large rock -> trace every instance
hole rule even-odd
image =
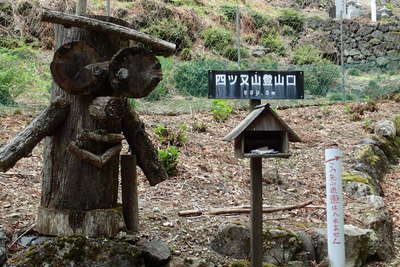
[[[355,267],[362,266],[366,263],[368,256],[368,251],[370,243],[370,237],[373,232],[372,230],[362,229],[352,225],[344,225],[345,241],[345,257],[346,267]],[[316,249],[317,255],[317,262],[321,262],[328,256],[327,243],[327,233],[326,228],[318,228],[314,230],[313,237],[314,245]]]
[[[394,122],[390,120],[383,120],[378,122],[377,122],[375,126],[374,132],[379,136],[390,138],[392,138],[396,136],[396,128]]]
[[[381,195],[383,192],[379,184],[375,182],[375,180],[371,178],[371,176],[366,173],[355,170],[352,170],[348,172],[344,172],[342,177],[343,183],[343,190],[347,193],[353,197],[357,198],[361,198],[370,195]]]
[[[300,252],[303,247],[303,245],[301,241],[296,234],[288,230],[278,229],[264,229],[263,234],[263,246],[264,250],[263,255],[263,262],[266,262],[277,265],[288,264],[288,262],[297,260],[296,256]]]
[[[2,265],[6,262],[7,256],[7,248],[6,243],[9,241],[7,237],[4,233],[0,231],[0,266],[4,266]]]
[[[354,157],[355,163],[353,167],[354,169],[359,171],[368,173],[371,177],[377,181],[381,180],[387,171],[389,166],[389,162],[386,156],[380,148],[376,146],[368,144],[362,144],[357,147]]]
[[[232,257],[238,259],[243,259],[248,257],[250,250],[250,232],[249,228],[244,226],[233,224],[229,224],[227,225],[222,225],[219,230],[215,239],[210,244],[211,248],[216,252],[220,254]]]
[[[146,267],[158,267],[167,266],[171,258],[171,252],[169,248],[163,241],[157,239],[153,239],[155,240],[141,242],[138,244],[142,251],[143,251],[143,255]]]
[[[349,203],[346,208],[353,216],[363,223],[363,227],[373,230],[375,234],[375,242],[371,242],[369,253],[369,257],[382,260],[387,260],[394,256],[393,221],[392,216],[386,207],[382,197],[370,195],[360,199],[357,203]]]
[[[115,266],[124,267],[145,267],[144,261],[142,257],[142,252],[136,247],[125,242],[118,242],[105,239],[90,239],[84,236],[58,237],[38,245],[31,246],[9,260],[9,266],[67,266],[84,267],[88,266],[95,267],[111,267]]]

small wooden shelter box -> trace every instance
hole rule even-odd
[[[270,108],[269,104],[267,104],[258,106],[234,129],[224,137],[223,141],[230,141],[234,140],[235,146],[235,155],[240,158],[247,157],[262,157],[269,158],[276,157],[287,158],[290,156],[289,151],[289,142],[301,142],[301,140],[297,134]]]

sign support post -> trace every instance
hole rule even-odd
[[[251,267],[262,267],[262,262],[263,248],[262,244],[263,228],[263,222],[262,204],[263,200],[262,195],[262,157],[255,157],[250,159],[251,185],[251,229]],[[261,100],[257,99],[251,99],[250,102],[250,109],[253,110],[257,106],[261,104]]]

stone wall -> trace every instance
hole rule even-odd
[[[343,25],[344,57],[345,63],[364,62],[377,59],[393,54],[400,54],[400,21],[388,23],[367,24],[352,20],[344,20]],[[320,30],[326,33],[325,36],[328,41],[334,44],[336,51],[331,51],[336,53],[340,59],[340,46],[341,34],[339,21],[335,20],[331,20],[318,23],[309,23],[309,27],[315,30]]]

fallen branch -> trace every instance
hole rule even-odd
[[[177,214],[180,216],[191,216],[210,215],[214,215],[235,214],[248,214],[251,212],[251,208],[233,207],[228,207],[226,208],[219,208],[207,210],[189,210],[181,211]],[[312,203],[313,202],[312,200],[300,204],[288,206],[277,207],[267,208],[263,207],[263,213],[271,213],[281,211],[290,211],[290,210],[303,208]]]

